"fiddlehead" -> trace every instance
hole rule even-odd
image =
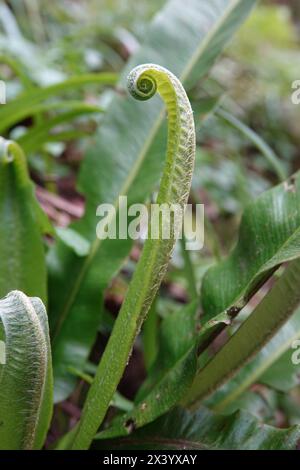
[[[151,75],[147,74],[147,69],[145,65],[134,68],[128,77],[127,82],[128,89],[131,94],[135,99],[143,101],[151,98],[156,93],[157,89],[157,83],[155,79]]]
[[[183,220],[175,217],[170,223],[170,232],[167,240],[162,235],[162,227],[159,227],[159,235],[157,239],[151,238],[151,226],[144,248],[110,338],[100,363],[93,383],[90,389],[83,411],[82,417],[76,430],[72,448],[77,449],[84,449],[89,447],[93,438],[104,418],[113,395],[121,378],[128,360],[136,337],[146,316],[167,269],[168,262],[175,244],[179,226]],[[182,84],[172,73],[162,67],[152,64],[144,64],[133,69],[128,78],[128,88],[133,97],[143,101],[152,97],[157,91],[165,102],[168,113],[168,140],[166,162],[157,199],[157,204],[177,205],[182,208],[187,203],[192,177],[195,153],[195,134],[193,116],[190,104]]]
[[[166,163],[157,200],[158,203],[168,203],[185,204],[188,197],[193,169],[195,150],[195,134],[193,114],[190,104],[185,91],[179,80],[170,72],[164,68],[153,64],[146,64],[138,66],[131,71],[128,78],[128,88],[132,96],[137,99],[144,101],[151,98],[157,92],[159,93],[166,105],[168,114],[168,141]]]

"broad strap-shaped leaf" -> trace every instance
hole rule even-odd
[[[260,197],[247,207],[243,215],[240,228],[238,243],[229,257],[224,261],[210,268],[204,278],[202,288],[202,301],[204,312],[203,322],[212,319],[222,312],[227,312],[229,316],[242,308],[262,281],[275,269],[283,263],[295,259],[300,256],[300,173],[297,173],[287,181],[264,193]]]
[[[75,380],[67,373],[68,366],[73,364],[81,368],[91,347],[100,318],[97,314],[101,300],[101,292],[118,269],[129,251],[131,244],[129,240],[97,240],[95,232],[97,223],[96,208],[100,203],[113,203],[117,209],[119,195],[128,195],[128,204],[144,201],[157,185],[162,171],[164,148],[156,145],[163,118],[162,106],[156,99],[144,105],[134,102],[120,93],[112,102],[94,142],[84,160],[80,175],[79,188],[87,198],[86,215],[81,223],[76,225],[76,229],[92,243],[89,257],[79,258],[69,249],[60,243],[49,256],[49,264],[51,272],[50,287],[52,293],[51,328],[54,333],[53,351],[57,398],[62,400],[71,391]],[[124,88],[125,78],[132,67],[140,63],[155,62],[170,69],[188,88],[205,77],[214,61],[256,2],[252,0],[193,0],[171,0],[152,21],[141,48],[131,59],[125,69],[119,87]],[[66,280],[65,272],[73,273]]]
[[[203,368],[199,370],[195,378],[192,386],[184,400],[185,403],[194,408],[202,401],[231,378],[261,350],[264,346],[278,331],[295,311],[299,307],[300,301],[300,291],[299,287],[300,279],[300,260],[296,260],[291,263],[272,289],[264,298],[254,311],[227,342]]]
[[[297,385],[297,374],[299,366],[293,364],[292,359],[293,350],[292,347],[293,342],[300,337],[300,309],[298,308],[291,318],[256,356],[236,374],[236,376],[219,389],[210,397],[206,403],[217,412],[221,413],[235,411],[233,408],[235,403],[240,397],[253,383],[262,382],[281,390],[285,391]]]
[[[180,401],[191,384],[196,372],[197,360],[196,352],[197,322],[197,306],[195,302],[171,314],[163,320],[160,330],[160,335],[159,348],[157,358],[150,370],[149,375],[139,391],[135,401],[135,406],[133,410],[115,419],[109,428],[101,432],[98,436],[103,439],[127,435],[129,424],[136,429],[141,427],[153,421],[166,412]]]
[[[46,275],[45,256],[42,237],[42,232],[46,231],[50,232],[51,228],[46,216],[42,211],[35,197],[33,184],[30,179],[27,168],[26,159],[20,147],[12,141],[3,140],[0,136],[0,216],[1,220],[0,243],[0,298],[15,289],[21,290],[31,296],[39,296],[45,303],[47,298],[46,291]]]
[[[95,443],[95,448],[109,450],[198,450],[295,450],[300,437],[300,427],[296,426],[286,429],[279,429],[263,424],[246,412],[238,412],[229,416],[216,415],[207,409],[202,408],[192,413],[179,407],[171,412],[125,438],[105,441]]]
[[[52,413],[52,368],[47,316],[45,308],[40,299],[28,297],[20,291],[14,291],[0,301],[0,337],[5,345],[5,357],[4,364],[0,364],[0,449],[5,450],[38,449],[43,446],[47,431],[49,426]]]

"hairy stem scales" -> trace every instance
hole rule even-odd
[[[80,422],[75,432],[72,449],[88,449],[97,431],[103,420],[130,356],[134,341],[148,312],[164,276],[175,244],[178,231],[182,223],[182,219],[173,218],[170,222],[170,236],[167,240],[162,238],[162,226],[159,227],[159,239],[153,239],[149,236],[146,242],[139,262],[129,287],[126,298],[114,326],[113,331],[101,360],[93,383],[89,391]],[[183,209],[188,199],[193,171],[195,152],[195,133],[192,109],[184,89],[179,80],[171,73],[162,67],[150,63],[136,67],[128,76],[128,88],[133,97],[140,100],[146,100],[152,97],[157,91],[165,102],[168,113],[168,140],[166,162],[157,199],[157,204],[178,204]]]

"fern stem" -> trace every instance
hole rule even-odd
[[[148,237],[125,299],[115,324],[110,338],[97,370],[94,381],[90,389],[86,400],[81,419],[76,430],[72,449],[88,449],[105,416],[110,403],[129,359],[135,339],[147,314],[164,276],[183,220],[175,217],[170,221],[170,238],[163,239],[161,222],[158,227],[159,233],[158,239]],[[151,64],[137,66],[130,74],[128,78],[128,85],[130,93],[137,99],[146,100],[152,97],[157,90],[165,103],[168,113],[168,141],[166,161],[157,199],[157,204],[178,205],[183,209],[188,200],[194,164],[195,150],[195,133],[192,109],[184,89],[179,80],[171,73],[162,67]],[[150,222],[149,235],[152,225]]]

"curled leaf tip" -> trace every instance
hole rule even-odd
[[[158,66],[154,64],[144,64],[136,67],[129,73],[127,80],[127,86],[130,93],[134,98],[143,101],[150,99],[157,91],[157,85],[156,78],[151,74],[151,70],[163,70],[163,68]]]

